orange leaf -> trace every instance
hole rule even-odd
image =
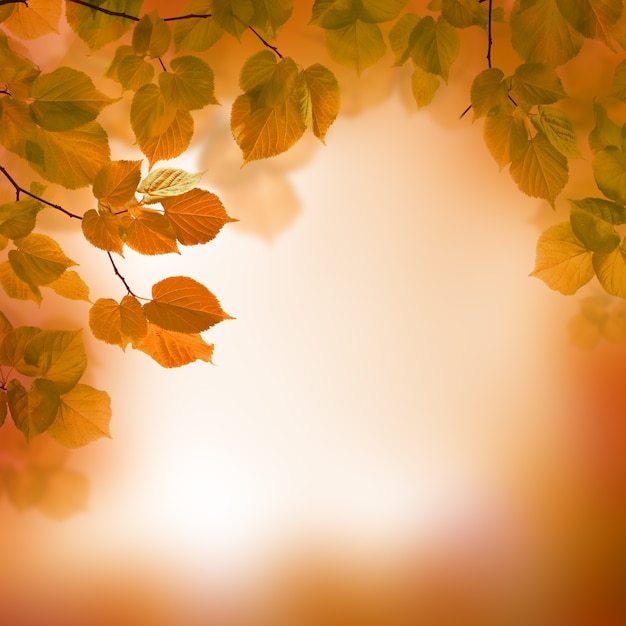
[[[171,222],[179,242],[184,245],[192,245],[206,243],[214,238],[225,224],[236,220],[228,216],[219,198],[214,193],[197,188],[175,197],[162,199],[161,203],[165,210],[165,215]]]
[[[141,305],[134,296],[126,295],[119,304],[114,299],[98,299],[89,311],[89,325],[95,337],[101,341],[120,346],[123,350],[129,342],[141,340],[146,335],[147,329],[147,321]]]
[[[189,111],[182,109],[178,109],[171,124],[161,133],[154,136],[143,138],[138,138],[137,142],[141,150],[147,156],[151,168],[156,161],[170,159],[181,154],[186,150],[190,143],[194,132],[194,124],[193,119]]]
[[[128,225],[125,243],[134,250],[145,255],[151,255],[178,252],[175,232],[171,224],[163,214],[150,209],[141,209],[136,212],[136,217],[131,220]]]
[[[93,195],[103,204],[113,207],[121,207],[135,197],[135,193],[141,177],[141,161],[130,161],[120,160],[109,163],[100,169],[94,178],[93,187]]]
[[[213,345],[205,342],[199,334],[192,334],[169,331],[149,322],[147,335],[141,341],[133,343],[133,347],[147,354],[163,367],[169,368],[178,367],[197,360],[211,362],[213,350]]]
[[[117,215],[105,211],[99,212],[94,209],[91,209],[84,214],[81,225],[84,236],[91,244],[100,249],[116,252],[122,256],[125,232],[121,218]]]
[[[224,320],[232,318],[223,311],[216,297],[202,284],[188,277],[178,276],[167,278],[154,285],[152,289],[153,300],[143,306],[148,320],[165,329],[185,333],[199,333]]]

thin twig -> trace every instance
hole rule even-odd
[[[491,55],[491,51],[493,42],[492,39],[492,16],[493,0],[489,0],[488,9],[488,44],[487,55],[488,67],[491,68],[492,66]]]
[[[0,0],[0,6],[4,5],[21,3],[28,7],[28,5],[27,0]]]
[[[161,58],[159,56],[158,60],[161,66],[163,71],[166,72],[167,72],[167,69],[164,64]]]
[[[97,6],[85,1],[81,0],[67,0],[70,2],[84,6],[111,16],[118,17],[135,21],[140,21],[140,18],[126,13],[114,11]]]
[[[197,19],[206,19],[212,17],[212,14],[186,14],[186,15],[175,17],[163,18],[163,21],[167,22],[170,21],[175,21],[179,20],[196,18]]]
[[[468,105],[466,109],[460,114],[459,119],[461,119],[471,110],[472,106],[471,104],[469,105]]]
[[[82,220],[82,216],[72,213],[61,206],[50,202],[39,196],[34,194],[22,187],[17,183],[3,166],[0,166],[0,171],[8,180],[14,188],[16,192],[16,201],[19,201],[21,192],[22,193],[54,209],[64,213],[71,218]]]
[[[11,96],[11,93],[5,88],[0,90],[0,94],[4,94],[10,96]]]
[[[118,269],[114,261],[110,251],[106,251],[114,272],[115,274],[120,279],[126,289],[128,294],[136,298],[141,299],[145,299],[138,296],[132,291],[125,278],[121,274]]]
[[[275,46],[273,46],[266,41],[252,26],[248,25],[247,27],[263,44],[265,46],[271,50],[282,60],[283,56]]]

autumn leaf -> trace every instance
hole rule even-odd
[[[571,207],[570,224],[575,235],[587,249],[595,252],[608,253],[614,250],[619,244],[621,238],[614,228],[614,224],[622,224],[626,219],[626,209],[616,204],[600,198],[586,198],[582,200],[570,200]]]
[[[114,299],[104,298],[98,299],[91,308],[89,314],[89,322],[90,328],[96,338],[109,344],[118,345],[124,350],[130,342],[140,341],[147,334],[147,321],[142,306],[134,296],[126,295],[119,304]]]
[[[58,410],[54,420],[47,430],[48,434],[63,446],[70,448],[82,447],[102,437],[111,438],[109,427],[111,415],[110,398],[105,392],[97,390],[87,385],[78,384],[69,392],[61,395]]]
[[[626,251],[621,244],[608,254],[597,253],[593,253],[593,268],[599,281],[602,286],[609,294],[622,298],[626,298]]]
[[[138,55],[147,55],[151,58],[157,58],[163,56],[168,50],[171,38],[171,32],[167,25],[158,15],[156,11],[143,16],[134,28],[132,40],[132,47]]]
[[[416,25],[410,36],[410,55],[414,62],[425,71],[441,76],[447,84],[451,67],[456,59],[460,49],[460,43],[459,36],[455,28],[448,23],[443,17],[435,22],[431,16],[426,16]]]
[[[167,330],[185,333],[199,333],[226,319],[232,319],[222,309],[216,297],[202,284],[188,277],[178,276],[164,279],[153,286],[152,291],[153,300],[145,304],[143,308],[148,320]]]
[[[210,104],[219,104],[214,93],[214,74],[209,65],[200,58],[192,56],[181,56],[173,59],[170,63],[171,71],[160,73],[159,78],[159,85],[165,101],[176,107],[192,110],[200,109]]]
[[[472,0],[442,0],[441,9],[443,17],[453,26],[457,28],[466,28],[475,25],[480,25],[486,23],[488,19],[488,13],[486,7]]]
[[[68,299],[85,301],[90,302],[89,295],[89,287],[75,271],[71,270],[66,270],[56,279],[45,286],[51,288],[54,292],[63,297]]]
[[[154,66],[146,60],[142,55],[137,55],[129,46],[130,52],[120,59],[116,67],[111,69],[114,78],[119,81],[123,89],[136,91],[144,85],[151,83],[155,72]]]
[[[602,193],[612,200],[626,205],[626,155],[617,147],[610,145],[596,152],[592,163],[593,173],[597,184]]]
[[[254,12],[249,24],[255,28],[262,35],[268,39],[275,40],[282,26],[288,21],[293,11],[293,0],[253,0]]]
[[[247,30],[248,26],[254,15],[254,6],[252,0],[238,0],[236,3],[231,0],[212,0],[212,14],[219,26],[232,35],[239,39],[243,33]]]
[[[594,153],[608,146],[615,146],[620,147],[622,144],[622,128],[610,119],[607,114],[606,109],[600,104],[594,101],[594,111],[595,125],[588,137],[588,142],[591,149]]]
[[[82,72],[69,67],[60,67],[47,74],[41,74],[33,81],[31,96],[34,100],[30,106],[31,112],[35,121],[46,130],[55,131],[64,131],[71,130],[94,120],[103,109],[115,101],[96,89],[91,78]]]
[[[360,3],[356,0],[315,0],[312,10],[312,15],[310,23],[325,29],[338,29],[343,28],[355,22],[361,10]]]
[[[507,106],[508,112],[502,113],[492,111],[486,118],[483,131],[485,143],[501,169],[525,151],[529,142],[528,133],[524,119],[518,113],[517,109],[511,111]]]
[[[98,211],[91,209],[85,213],[81,222],[81,226],[83,234],[89,243],[100,249],[115,252],[122,255],[124,243],[126,236],[126,227],[119,215],[105,211]]]
[[[193,119],[189,111],[182,109],[178,109],[175,113],[172,121],[168,127],[162,132],[158,134],[144,138],[138,138],[137,142],[141,150],[147,156],[151,168],[156,161],[171,159],[183,153],[188,147],[191,141],[194,130],[194,126]]]
[[[162,199],[180,195],[194,188],[201,179],[202,174],[193,174],[177,168],[160,168],[152,171],[143,179],[137,189],[138,192],[144,194],[142,201],[144,203],[155,203],[161,201]]]
[[[162,205],[164,209],[166,218],[170,221],[175,232],[177,240],[184,245],[204,244],[213,239],[219,232],[223,225],[234,220],[228,216],[219,198],[214,194],[208,191],[196,188],[175,197],[162,199]]]
[[[32,198],[25,199],[0,205],[0,234],[5,236],[10,239],[17,239],[22,238],[30,234],[35,227],[37,214],[44,207],[40,202]]]
[[[395,65],[402,65],[408,60],[410,51],[410,40],[411,34],[421,19],[418,15],[411,13],[407,13],[395,22],[389,33],[389,40],[391,48],[395,56]]]
[[[134,161],[120,160],[108,163],[101,168],[97,173],[93,181],[93,196],[99,200],[101,205],[112,207],[121,207],[133,199],[141,178],[141,161]]]
[[[438,76],[425,71],[418,66],[414,66],[411,82],[412,93],[418,109],[419,109],[431,103],[440,85],[440,80]]]
[[[0,310],[0,345],[7,334],[13,330],[13,327],[11,323],[4,313]]]
[[[382,58],[387,50],[380,28],[377,24],[357,20],[341,28],[336,28],[326,31],[326,46],[331,57],[338,62],[353,69],[359,74]]]
[[[58,33],[59,22],[62,12],[62,5],[61,0],[28,0],[28,3],[18,3],[8,18],[4,20],[3,25],[7,28],[15,35],[23,39],[34,39],[50,33]]]
[[[609,95],[623,102],[626,102],[626,59],[617,65],[614,71],[613,81]]]
[[[15,328],[6,334],[0,346],[0,365],[5,365],[13,368],[26,376],[36,377],[41,375],[41,368],[35,365],[28,364],[24,359],[24,354],[27,346],[38,334],[42,332],[42,329],[32,326],[21,326]]]
[[[169,368],[180,367],[197,360],[211,362],[213,351],[213,344],[207,344],[199,334],[193,333],[184,333],[167,330],[153,323],[149,323],[146,336],[139,341],[133,343],[133,347],[147,354],[163,367]]]
[[[592,262],[593,253],[585,248],[574,234],[569,222],[563,222],[548,229],[540,236],[537,245],[535,268],[530,275],[541,279],[551,288],[565,295],[572,295],[581,287],[591,280],[594,274]]]
[[[532,62],[518,66],[514,73],[511,91],[512,98],[518,103],[523,103],[527,105],[550,104],[567,97],[560,79],[554,70],[543,64]]]
[[[622,0],[557,0],[557,5],[563,16],[579,33],[586,37],[600,40],[610,45],[612,27],[618,20],[622,12]]]
[[[212,16],[205,19],[196,19],[178,20],[174,22],[173,31],[172,35],[177,53],[181,50],[203,51],[214,45],[222,37],[224,30]],[[192,0],[183,7],[183,14],[211,15],[211,0]]]
[[[485,116],[495,110],[499,113],[506,115],[512,110],[513,105],[508,96],[508,90],[507,81],[504,80],[504,73],[498,68],[491,68],[484,70],[475,77],[472,83],[470,94],[473,113],[475,119]]]
[[[11,379],[7,386],[7,400],[12,419],[17,427],[24,435],[28,441],[47,430],[54,420],[60,404],[59,393],[54,383],[43,378],[38,378],[33,381],[31,388],[27,391],[19,380]]]
[[[304,112],[301,116],[307,126],[312,129],[314,134],[324,143],[326,133],[338,115],[340,104],[340,93],[338,83],[333,73],[321,64],[314,64],[303,71],[301,75],[306,91],[303,97],[305,101]]]
[[[168,103],[159,87],[151,83],[143,86],[136,92],[131,103],[130,118],[131,126],[138,142],[148,140],[166,131],[170,126],[176,117],[179,108]]]
[[[557,149],[563,156],[574,158],[581,158],[582,156],[577,145],[577,136],[571,119],[564,113],[557,108],[540,105],[537,114],[532,114],[529,116],[532,123],[538,131],[542,132],[553,147]]]
[[[0,263],[0,284],[8,297],[20,300],[30,300],[40,304],[42,300],[41,292],[38,287],[29,284],[20,278],[15,272],[9,261],[4,261]]]
[[[0,389],[0,428],[4,423],[7,415],[8,409],[8,405],[7,394],[4,389]]]
[[[130,220],[126,226],[125,244],[134,250],[145,255],[153,255],[179,252],[176,240],[176,234],[170,222],[162,213],[142,207],[137,213],[135,217]]]

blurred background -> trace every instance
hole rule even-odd
[[[85,381],[112,395],[112,437],[65,455],[44,438],[27,450],[8,424],[3,427],[3,458],[22,468],[62,468],[68,475],[55,499],[35,509],[0,499],[0,623],[9,625],[106,624],[263,626],[528,625],[606,626],[626,623],[625,564],[626,480],[624,406],[626,382],[623,347],[603,341],[587,351],[571,343],[567,323],[578,311],[579,299],[562,297],[532,277],[536,239],[543,228],[568,218],[565,200],[555,208],[522,195],[506,172],[501,173],[482,142],[481,124],[458,118],[468,104],[471,79],[484,65],[484,32],[465,33],[460,59],[429,109],[416,113],[407,68],[392,68],[390,55],[358,78],[327,59],[321,35],[307,25],[309,8],[300,6],[276,45],[303,65],[321,61],[337,73],[342,89],[342,113],[327,135],[326,147],[308,135],[287,154],[243,167],[227,120],[241,62],[260,45],[253,38],[221,43],[205,55],[216,72],[216,94],[223,106],[197,112],[193,149],[171,163],[192,171],[206,171],[200,185],[218,194],[236,223],[227,225],[211,244],[176,256],[146,258],[129,251],[118,267],[137,293],[148,293],[152,284],[169,275],[188,275],[206,284],[233,318],[205,334],[215,345],[214,362],[165,371],[144,354],[99,343],[85,330],[90,362]],[[102,252],[90,248],[64,215],[41,213],[41,229],[55,234],[91,289],[91,298],[120,298],[126,293]],[[92,56],[64,25],[60,34],[25,44],[43,69],[65,63],[101,77],[116,47],[110,46]],[[40,307],[2,298],[2,308],[13,323],[65,328],[85,327],[89,305],[47,297]],[[113,158],[138,158],[124,123],[129,94],[100,116],[111,137]],[[591,109],[589,93],[603,93],[598,72],[580,82],[581,67],[572,63],[561,70],[565,85],[577,95],[572,111]],[[68,192],[51,185],[45,198],[77,209],[94,205],[89,191]],[[589,159],[573,166],[572,194],[589,185]],[[616,59],[590,43],[588,52],[599,66],[610,68]],[[97,86],[110,95],[120,95],[116,83],[98,78]],[[511,52],[495,41],[502,66],[514,62]],[[21,176],[30,175],[14,156],[3,154]],[[160,13],[175,14],[181,7],[170,2]],[[579,129],[592,123],[580,113]]]

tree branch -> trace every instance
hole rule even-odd
[[[114,271],[115,275],[120,279],[126,289],[128,294],[138,299],[146,300],[146,298],[142,298],[138,296],[132,291],[125,278],[121,274],[118,269],[114,261],[110,251],[107,251],[107,254]]]
[[[25,7],[29,7],[28,6],[27,0],[0,0],[0,6],[4,5],[21,3],[27,6]]]
[[[163,21],[167,22],[171,21],[175,21],[179,20],[196,18],[197,19],[206,19],[212,17],[212,14],[186,14],[186,15],[175,17],[163,18]]]
[[[126,13],[114,11],[97,6],[85,1],[81,0],[67,0],[67,1],[84,6],[111,16],[118,17],[135,21],[140,21],[140,18]]]
[[[492,16],[493,0],[489,0],[488,9],[488,42],[487,55],[488,67],[491,68],[492,66],[491,55],[491,51],[493,42],[492,37]]]
[[[252,26],[248,25],[247,27],[262,43],[265,46],[271,50],[282,60],[283,56],[275,46],[273,46],[266,41]]]
[[[17,183],[3,166],[0,166],[0,172],[4,175],[14,188],[16,192],[16,200],[18,202],[22,193],[48,206],[65,214],[71,218],[82,220],[82,216],[72,213],[61,206],[50,202],[39,196],[34,194],[22,187]]]

